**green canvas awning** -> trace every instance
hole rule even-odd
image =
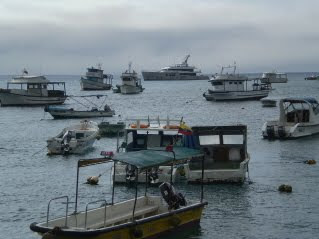
[[[115,161],[117,161],[135,166],[139,169],[143,170],[149,168],[162,165],[166,165],[172,163],[178,164],[187,159],[193,157],[200,157],[204,155],[199,150],[183,147],[174,147],[173,150],[175,154],[175,160],[173,152],[165,151],[165,148],[159,149],[158,148],[138,151],[129,152],[116,154],[112,159]]]

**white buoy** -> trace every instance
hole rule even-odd
[[[99,181],[99,177],[101,177],[101,174],[97,175],[99,176],[91,176],[87,178],[87,183],[93,185],[97,185]]]

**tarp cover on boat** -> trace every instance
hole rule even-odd
[[[178,161],[181,161],[191,157],[198,157],[203,155],[200,150],[183,147],[174,147],[173,150],[175,153],[175,161],[174,158],[174,154],[171,152],[165,151],[165,147],[160,150],[158,148],[154,149],[145,150],[129,152],[116,154],[113,158],[113,160],[136,166],[139,169],[144,169],[167,164],[173,162],[178,164]]]

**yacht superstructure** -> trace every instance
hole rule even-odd
[[[190,56],[191,55],[187,55],[183,61],[179,64],[174,65],[162,68],[160,71],[142,71],[142,74],[145,81],[151,81],[172,80],[208,80],[209,78],[208,76],[204,75],[201,74],[201,70],[193,66],[188,65],[188,60]]]

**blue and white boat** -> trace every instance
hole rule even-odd
[[[100,64],[99,63],[97,68],[92,67],[87,69],[89,71],[87,71],[85,76],[81,77],[81,89],[84,90],[110,90],[112,86],[112,83],[113,75],[109,74],[104,74]]]

